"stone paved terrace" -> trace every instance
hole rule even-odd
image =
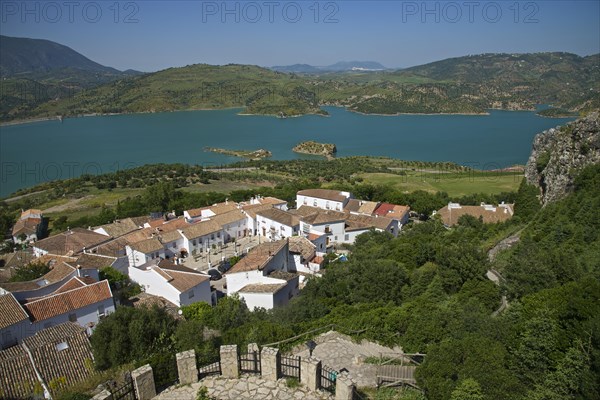
[[[334,397],[324,392],[311,392],[306,387],[300,384],[297,388],[288,388],[285,379],[280,379],[276,382],[263,380],[259,375],[243,375],[238,379],[228,379],[217,376],[209,376],[197,383],[180,387],[174,386],[164,391],[154,398],[156,400],[195,400],[198,389],[203,386],[207,387],[209,396],[213,396],[220,400],[332,400]]]
[[[336,370],[346,369],[358,387],[375,387],[377,383],[377,366],[373,364],[367,364],[363,363],[364,359],[368,357],[378,357],[382,354],[385,356],[399,356],[403,354],[401,347],[390,348],[365,340],[358,343],[354,342],[350,337],[334,331],[330,331],[317,337],[313,340],[318,344],[311,354],[322,361],[323,365],[327,366]],[[303,358],[308,357],[309,353],[305,346],[303,345],[296,348],[296,351],[292,351],[294,354]]]

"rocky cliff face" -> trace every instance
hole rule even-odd
[[[525,175],[528,182],[539,187],[543,204],[555,201],[565,196],[573,187],[573,181],[579,170],[588,165],[600,162],[600,126],[599,113],[595,112],[561,127],[550,129],[539,134],[534,138],[533,149],[525,169]]]

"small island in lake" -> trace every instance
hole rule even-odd
[[[297,153],[326,156],[329,159],[333,158],[337,150],[335,144],[324,143],[320,143],[313,141],[308,141],[300,143],[293,148],[293,151]]]
[[[265,158],[271,157],[272,153],[269,151],[264,149],[252,150],[230,150],[221,148],[205,147],[203,151],[218,153],[237,157],[244,158],[252,160],[259,160]]]

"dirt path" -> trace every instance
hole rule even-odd
[[[85,208],[85,207],[79,204],[84,201],[92,198],[95,196],[89,195],[81,198],[73,199],[64,204],[59,205],[48,208],[42,211],[44,214],[61,212],[71,210],[75,210]]]
[[[507,249],[513,246],[520,241],[520,236],[522,229],[516,233],[502,240],[496,244],[493,248],[488,251],[488,258],[490,262],[494,261],[498,253],[503,250]],[[486,274],[487,278],[499,286],[504,279],[499,272],[493,269],[489,269]],[[492,313],[492,316],[495,316],[499,314],[509,307],[509,303],[507,299],[506,295],[502,295],[501,299],[501,303],[498,309]]]

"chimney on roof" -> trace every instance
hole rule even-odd
[[[225,205],[228,205],[228,198],[226,198],[225,201]]]
[[[82,276],[81,271],[82,267],[79,265],[78,264],[76,268],[77,276],[77,277],[81,277]]]

